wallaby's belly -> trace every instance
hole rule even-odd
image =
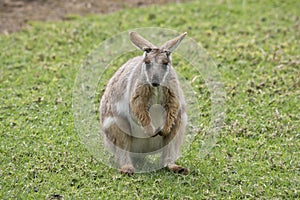
[[[131,125],[131,133],[130,133],[133,137],[131,145],[131,152],[136,153],[155,153],[158,151],[162,151],[163,148],[165,144],[164,139],[164,137],[157,135],[153,137],[148,136],[150,135],[145,134],[142,128],[138,123],[135,117],[131,115],[132,116],[128,116],[128,119]],[[150,99],[151,105],[149,109],[149,114],[151,118],[151,119],[153,126],[154,124],[155,130],[161,130],[165,124],[166,120],[166,111],[164,107],[163,106],[163,102],[165,101],[164,96],[163,96],[161,91],[157,90],[154,91],[154,96]],[[187,114],[183,114],[184,117]],[[186,117],[182,118],[186,120]]]
[[[162,148],[163,146],[163,137],[159,135],[152,137],[146,134],[145,133],[141,126],[137,123],[137,121],[134,116],[131,116],[129,122],[130,120],[131,128],[131,134],[133,137],[131,148],[132,151],[136,153],[150,153],[158,150]],[[157,131],[162,129],[164,125],[165,121],[166,114],[163,107],[159,104],[155,104],[150,107],[149,112],[151,118],[151,122],[154,126]]]
[[[149,153],[153,152],[153,153],[158,150],[162,150],[161,149],[163,146],[163,137],[158,135],[157,136],[148,138],[134,138],[132,141],[131,148],[131,152],[138,153]]]

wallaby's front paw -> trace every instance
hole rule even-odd
[[[149,125],[148,125],[144,127],[143,127],[145,134],[146,134],[151,137],[155,135],[155,127],[151,124]]]
[[[170,132],[171,131],[169,127],[165,126],[164,127],[159,133],[159,135],[163,136],[167,136]]]

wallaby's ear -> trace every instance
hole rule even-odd
[[[169,51],[172,52],[177,48],[180,43],[184,38],[187,34],[186,32],[184,33],[183,33],[177,37],[173,39],[168,41],[163,45],[162,45],[160,49],[164,49]]]
[[[135,32],[130,32],[129,34],[131,42],[138,48],[143,51],[147,51],[157,47],[150,42],[143,38],[142,36]]]

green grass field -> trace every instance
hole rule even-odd
[[[32,28],[6,36],[0,35],[0,199],[237,199],[300,199],[300,193],[300,15],[300,2],[296,0],[292,1],[233,1],[198,1],[182,4],[173,4],[135,9],[128,9],[108,15],[80,17],[70,16],[68,21],[43,23],[31,22]],[[165,170],[142,174],[136,174],[131,177],[121,175],[117,171],[97,161],[88,151],[75,130],[72,107],[73,87],[78,70],[89,54],[103,41],[120,32],[135,28],[150,26],[168,28],[181,32],[187,31],[189,35],[202,45],[215,61],[222,79],[226,93],[226,118],[216,146],[207,156],[201,157],[198,152],[200,143],[196,141],[191,150],[185,157],[181,157],[178,162],[190,168],[191,173],[186,176],[174,174]],[[210,105],[204,83],[200,81],[195,87],[200,97],[204,99],[200,104],[202,135],[209,125]]]

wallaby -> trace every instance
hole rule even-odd
[[[101,100],[100,105],[100,117],[101,127],[104,133],[104,141],[107,148],[113,152],[117,164],[119,165],[121,173],[132,175],[135,169],[132,155],[162,151],[161,161],[162,166],[177,173],[187,174],[189,170],[174,163],[179,155],[180,148],[183,141],[184,134],[187,121],[186,107],[183,93],[176,73],[171,64],[171,53],[175,50],[186,35],[186,32],[167,42],[159,48],[154,45],[135,32],[129,32],[130,41],[138,48],[144,52],[143,56],[139,56],[131,59],[118,69],[108,83]]]

